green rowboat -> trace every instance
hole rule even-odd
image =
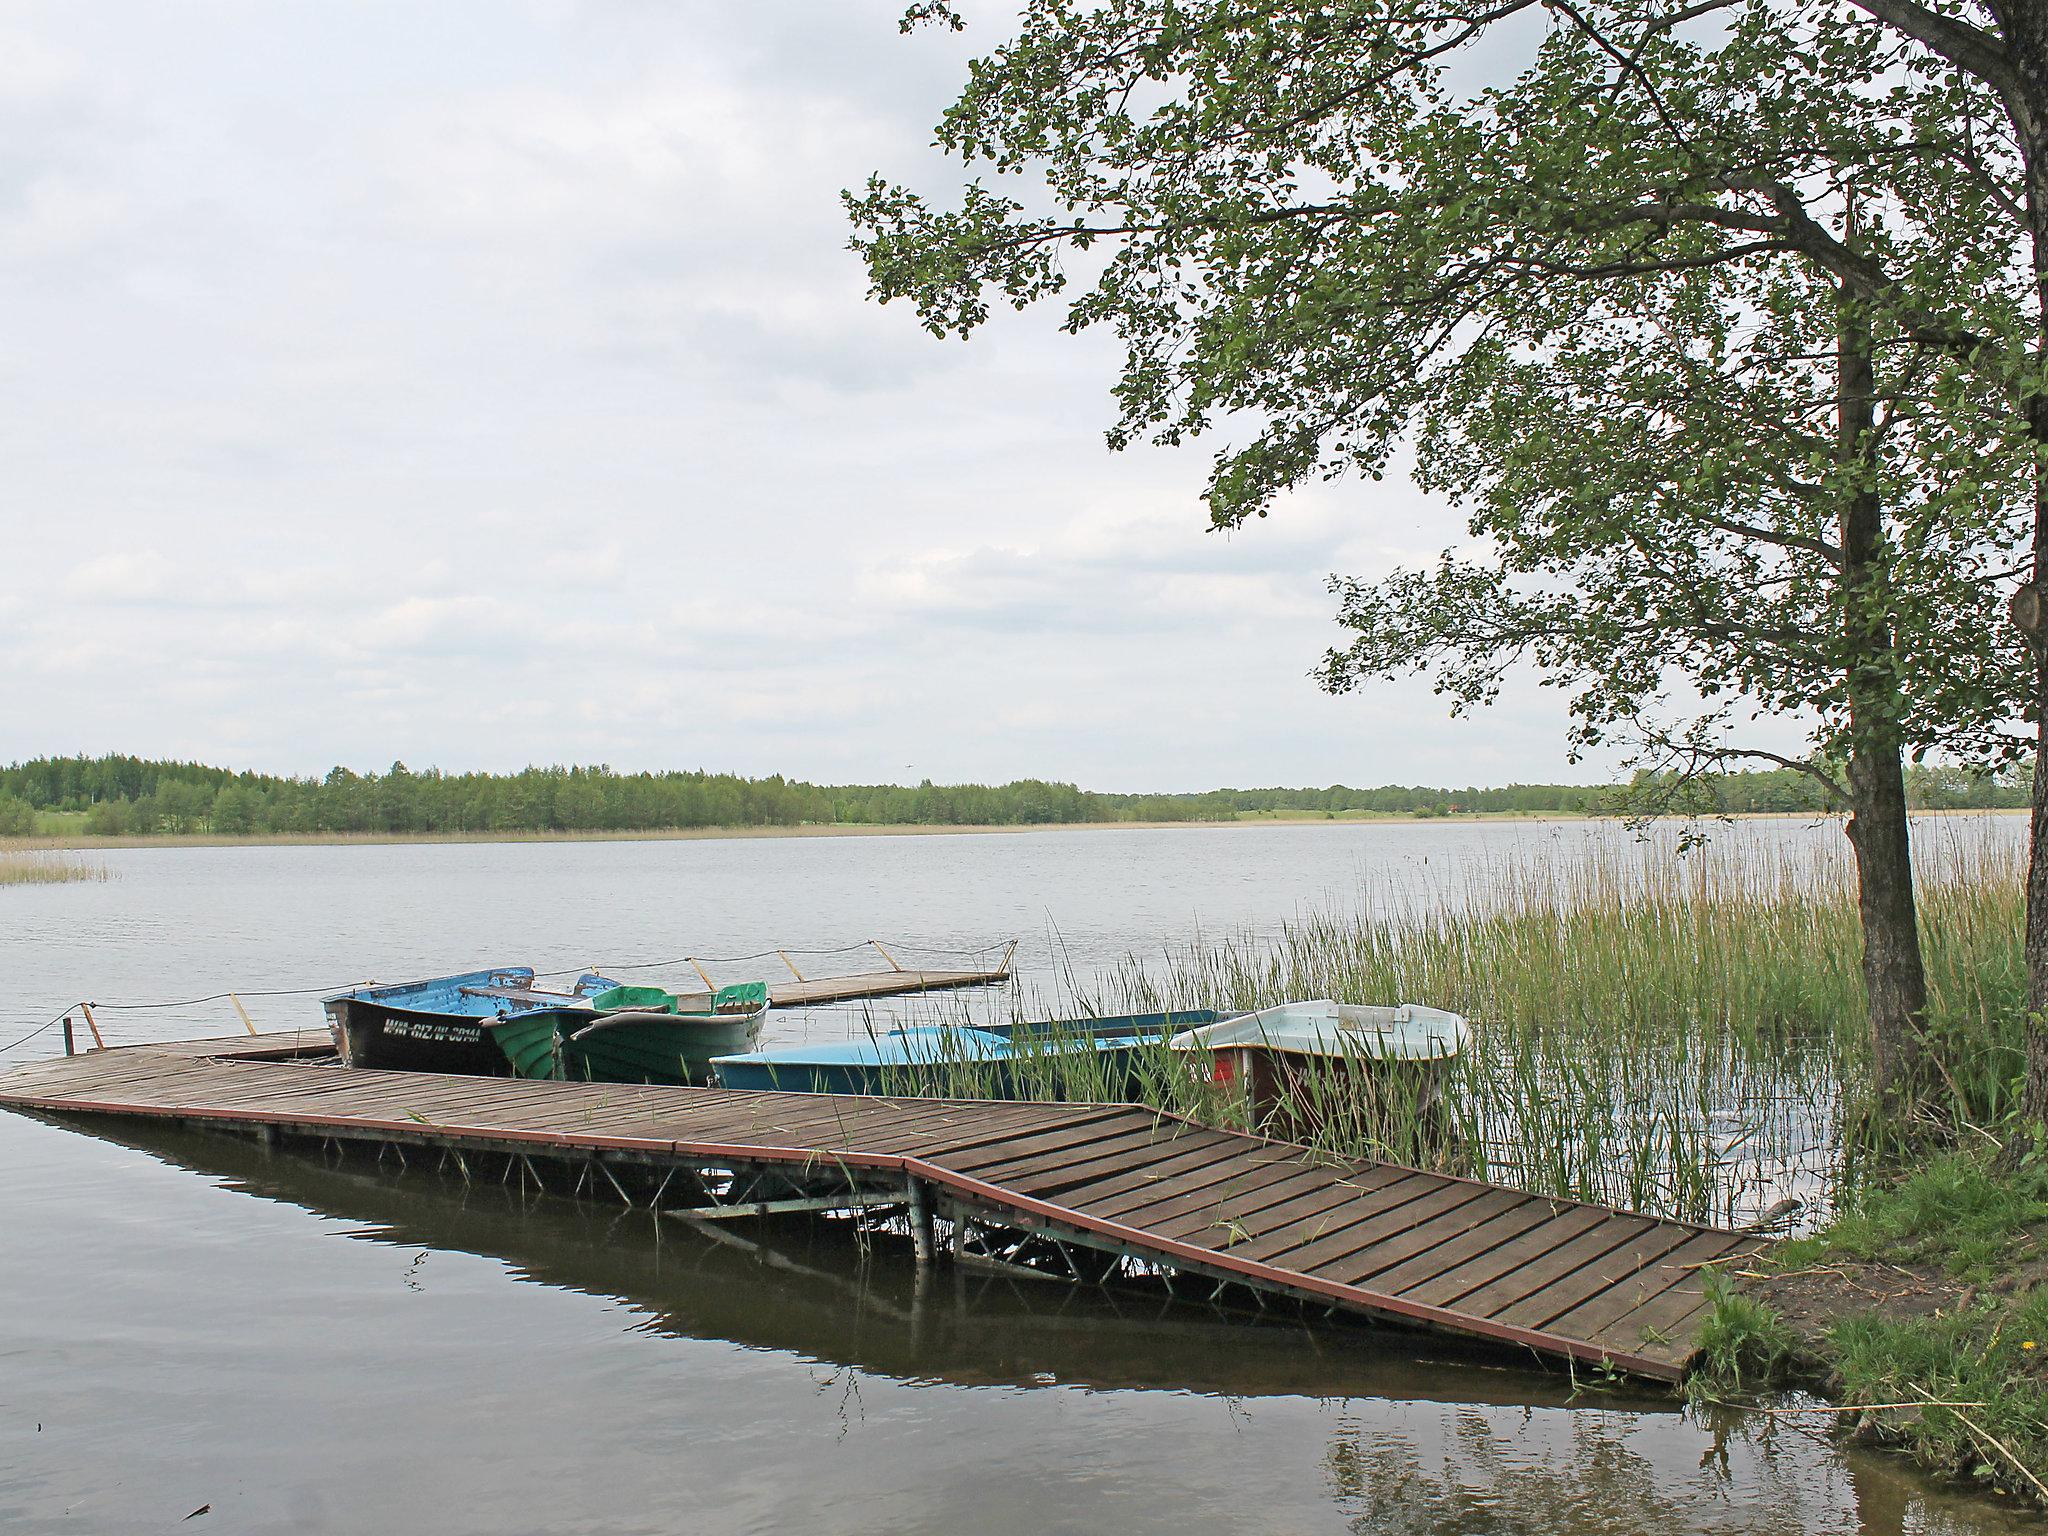
[[[549,1079],[556,1076],[555,1065],[559,1029],[566,1024],[589,1020],[590,1014],[584,1010],[543,1009],[484,1022],[484,1033],[506,1058],[513,1075],[525,1078]]]
[[[753,982],[724,987],[712,995],[708,1010],[681,1012],[673,995],[652,987],[618,987],[592,998],[590,1009],[558,1009],[496,1021],[486,1028],[517,1076],[541,1079],[697,1085],[710,1081],[712,1057],[752,1050],[768,1005],[765,983]]]

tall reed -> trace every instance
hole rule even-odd
[[[104,881],[112,878],[108,867],[101,861],[80,859],[60,853],[33,851],[0,851],[0,886],[62,883],[78,881]]]
[[[1556,1197],[1592,1199],[1695,1220],[1747,1221],[1789,1195],[1817,1218],[1873,1150],[1882,1124],[1868,1115],[1870,1054],[1860,974],[1860,929],[1845,857],[1738,838],[1683,854],[1645,844],[1574,859],[1549,854],[1475,871],[1460,887],[1388,913],[1303,918],[1271,938],[1206,938],[1150,959],[1129,958],[1092,984],[1069,977],[1058,1005],[1079,1017],[1204,1008],[1251,1009],[1299,999],[1426,1003],[1466,1014],[1472,1043],[1441,1084],[1398,1068],[1377,1075],[1369,1093],[1349,1074],[1311,1072],[1293,1084],[1281,1118],[1329,1158],[1373,1157],[1457,1169]],[[1988,839],[1948,843],[1925,862],[1919,893],[1930,992],[1929,1029],[1943,1067],[1944,1112],[1952,1119],[1988,1124],[2010,1108],[2021,1062],[2023,884],[2017,849]],[[964,1051],[901,1072],[893,1091],[1069,1099],[1132,1099],[1218,1123],[1247,1123],[1246,1105],[1157,1033],[1106,1069],[1077,1030],[1031,1037],[1000,1067]]]

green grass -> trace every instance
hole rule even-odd
[[[1992,1281],[2048,1222],[2048,1166],[2034,1160],[2013,1171],[1995,1171],[1982,1152],[1961,1151],[1937,1157],[1895,1183],[1868,1184],[1845,1190],[1838,1215],[1824,1232],[1783,1246],[1779,1262],[1791,1266],[1838,1257],[1895,1264],[1934,1264],[1961,1280]]]
[[[1767,1388],[1781,1381],[1796,1353],[1797,1341],[1792,1331],[1771,1306],[1741,1291],[1724,1276],[1708,1272],[1703,1283],[1714,1308],[1698,1335],[1699,1361],[1687,1387],[1697,1397],[1716,1399]]]
[[[1914,1408],[1880,1410],[1873,1415],[1880,1434],[1932,1469],[1959,1473],[2038,1502],[2048,1502],[2048,1375],[2041,1358],[2048,1349],[2048,1288],[2036,1287],[2015,1299],[1983,1295],[1950,1315],[1898,1321],[1879,1314],[1850,1315],[1830,1331],[1828,1355],[1836,1380],[1831,1395],[1844,1404],[1921,1404]]]
[[[1697,1396],[1724,1399],[1780,1384],[1788,1372],[1820,1378],[1834,1404],[1855,1410],[1862,1433],[1895,1446],[1930,1469],[1961,1475],[2037,1502],[2048,1503],[2048,1284],[2042,1284],[2042,1231],[2048,1227],[2048,1173],[2031,1164],[2014,1172],[1998,1169],[1989,1147],[1946,1153],[1906,1175],[1848,1190],[1836,1218],[1821,1231],[1774,1249],[1758,1266],[1768,1275],[1825,1277],[1840,1284],[1818,1294],[1839,1299],[1839,1314],[1800,1340],[1764,1298],[1718,1281],[1709,1287],[1715,1306],[1701,1335],[1702,1361],[1690,1387]]]

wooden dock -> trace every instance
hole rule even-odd
[[[870,940],[858,948],[872,947],[887,964],[887,969],[821,977],[805,976],[787,951],[771,951],[790,970],[792,981],[769,984],[769,1002],[775,1008],[804,1007],[1002,984],[1008,981],[1018,942],[1012,939],[995,967],[983,969],[953,969],[905,967],[879,941]],[[701,994],[677,994],[679,1007],[685,1011],[710,1009],[713,980],[702,963],[688,960],[703,980],[707,989]]]
[[[1762,1246],[1753,1236],[1530,1195],[1466,1179],[1373,1162],[1334,1166],[1307,1161],[1300,1147],[1200,1126],[1136,1106],[902,1099],[463,1077],[341,1068],[320,1057],[318,1034],[129,1047],[29,1064],[0,1075],[0,1107],[64,1115],[140,1116],[203,1127],[376,1146],[403,1159],[421,1149],[470,1173],[616,1197],[701,1223],[781,1211],[879,1207],[906,1212],[919,1255],[1105,1281],[1129,1265],[1217,1295],[1239,1286],[1262,1308],[1272,1296],[1471,1337],[1664,1381],[1683,1377],[1706,1311],[1701,1271]]]
[[[913,969],[897,969],[770,984],[769,997],[771,1005],[778,1008],[809,1006],[1001,984],[1009,979],[1009,970],[977,971]],[[689,1000],[679,996],[679,1006],[686,1006]]]

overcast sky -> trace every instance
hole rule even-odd
[[[930,127],[990,30],[898,36],[896,0],[776,0],[772,3],[130,3],[57,1],[0,7],[0,532],[0,758],[114,750],[316,774],[331,765],[510,769],[567,760],[857,780],[1067,778],[1098,789],[1597,778],[1607,765],[1566,765],[1560,696],[1529,684],[1477,721],[1455,722],[1420,681],[1333,700],[1307,674],[1338,632],[1324,579],[1426,560],[1458,537],[1457,521],[1404,483],[1323,487],[1232,538],[1209,533],[1197,497],[1210,450],[1107,452],[1115,356],[1106,341],[1061,335],[1053,313],[1006,318],[967,344],[928,338],[905,308],[869,304],[836,194],[878,170],[942,193],[960,177],[930,150]]]

